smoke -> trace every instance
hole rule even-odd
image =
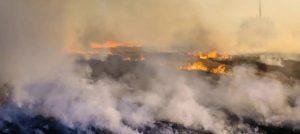
[[[1,33],[0,41],[1,47],[0,53],[1,57],[1,78],[4,82],[9,81],[14,81],[14,82],[33,79],[49,73],[58,70],[52,70],[52,68],[57,68],[59,62],[63,61],[63,57],[64,53],[61,48],[64,42],[63,37],[64,31],[62,30],[64,26],[64,21],[63,8],[59,5],[57,1],[49,2],[34,2],[36,1],[25,2],[2,0],[1,3],[1,12],[0,16],[2,21],[0,25]]]
[[[17,103],[31,112],[48,117],[54,117],[70,127],[78,127],[84,129],[91,125],[101,128],[105,128],[117,133],[138,133],[134,128],[148,125],[160,120],[165,120],[178,123],[190,128],[210,130],[215,133],[234,133],[241,125],[230,125],[231,120],[226,111],[235,114],[239,117],[246,117],[264,123],[276,125],[287,122],[294,123],[293,127],[297,128],[299,107],[298,106],[299,94],[297,90],[299,85],[288,85],[275,78],[273,74],[266,74],[262,76],[256,75],[256,69],[248,66],[242,66],[234,68],[231,75],[224,76],[214,84],[209,82],[212,80],[204,76],[194,75],[176,71],[164,64],[157,65],[153,60],[151,63],[146,63],[154,72],[150,73],[142,67],[133,72],[126,73],[118,79],[112,79],[108,77],[102,77],[98,81],[94,82],[85,77],[67,72],[54,76],[53,79],[46,79],[32,81],[24,84],[21,90],[22,94],[18,96]],[[249,132],[255,132],[249,127]],[[157,62],[162,62],[160,58]]]
[[[108,40],[127,41],[139,43],[147,47],[155,47],[153,48],[162,47],[167,50],[168,45],[176,44],[182,47],[186,44],[191,45],[199,45],[205,48],[206,42],[199,44],[201,39],[208,38],[201,36],[206,36],[207,32],[204,27],[203,28],[199,17],[200,13],[198,3],[195,1],[170,1],[172,0],[164,1],[154,0],[140,1],[136,0],[132,1],[121,1],[111,0],[107,1],[92,0],[87,2],[75,2],[69,5],[69,14],[75,17],[70,17],[70,22],[75,25],[72,29],[77,29],[74,34],[75,36],[80,37],[78,41],[79,45],[89,45],[90,42],[102,42]],[[176,38],[183,38],[177,41]],[[193,33],[200,33],[196,35]],[[84,31],[81,34],[80,31]],[[192,35],[192,37],[188,36]]]
[[[213,0],[211,1],[202,1],[202,14],[207,14],[201,16],[203,24],[207,24],[204,26],[210,28],[211,38],[219,46],[220,50],[227,51],[234,53],[249,53],[266,52],[299,53],[299,49],[297,47],[299,43],[299,39],[296,31],[300,27],[296,24],[299,23],[297,12],[298,12],[297,4],[298,5],[300,1],[293,0],[289,1],[277,0],[262,0],[262,18],[259,18],[258,7],[258,1],[242,0],[243,1],[233,0],[228,1],[218,0]],[[286,48],[282,47],[282,44],[286,44]],[[254,47],[258,44],[259,47]]]
[[[298,7],[299,3],[297,0],[288,1],[278,0],[262,0],[262,18],[258,18],[258,1],[242,0],[244,1],[234,0],[227,1],[221,0],[189,0],[185,1],[175,0],[166,1],[152,0],[141,1],[135,0],[116,1],[112,0],[107,1],[103,0],[91,0],[83,2],[75,1],[68,3],[67,10],[70,33],[70,44],[84,48],[88,47],[90,42],[101,42],[109,40],[136,42],[146,47],[155,48],[159,50],[168,50],[172,49],[179,50],[193,50],[208,51],[215,50],[233,53],[281,52],[288,53],[298,53],[299,35]],[[282,43],[289,47],[283,48]],[[253,49],[253,46],[259,46],[259,48]]]
[[[32,114],[37,114],[49,117],[54,117],[70,127],[79,127],[84,129],[91,125],[101,128],[105,128],[117,133],[138,133],[134,128],[162,120],[170,121],[182,124],[187,127],[209,130],[216,133],[233,133],[237,127],[231,124],[224,109],[225,109],[241,117],[248,117],[262,122],[274,124],[289,122],[295,122],[294,128],[299,126],[295,123],[299,122],[299,84],[288,85],[274,78],[273,73],[266,76],[257,76],[255,69],[247,66],[234,68],[231,75],[224,76],[213,85],[207,77],[183,73],[172,69],[161,59],[150,60],[145,66],[140,66],[118,79],[111,78],[105,75],[96,81],[90,80],[91,68],[75,64],[72,58],[67,55],[64,48],[69,45],[77,45],[84,48],[91,42],[99,42],[110,40],[139,42],[147,47],[159,47],[163,49],[187,47],[191,49],[198,48],[205,51],[217,49],[224,51],[239,52],[244,47],[252,46],[253,39],[247,37],[247,32],[241,29],[242,35],[241,42],[246,42],[246,46],[237,43],[238,39],[236,33],[239,29],[243,17],[251,16],[249,12],[255,12],[254,2],[248,2],[254,5],[253,9],[247,8],[243,10],[243,2],[236,1],[206,0],[199,1],[193,0],[183,1],[175,0],[147,0],[143,1],[135,0],[113,0],[68,1],[62,2],[58,0],[44,2],[35,0],[24,2],[13,0],[1,0],[0,9],[0,41],[1,46],[0,55],[0,83],[10,83],[13,87],[12,101],[20,107],[25,108]],[[268,39],[269,46],[261,47],[263,51],[271,52],[281,50],[287,52],[297,52],[297,31],[295,14],[289,14],[291,20],[283,22],[279,21],[284,13],[281,9],[277,17],[269,14],[276,26],[276,36]],[[277,0],[272,5],[276,8],[283,1]],[[276,44],[282,43],[288,45],[284,49]],[[291,24],[282,32],[283,24]],[[284,6],[295,5],[296,1],[292,1]],[[259,39],[259,43],[264,44],[266,40]],[[269,27],[265,36],[269,37]],[[292,8],[288,11],[298,9]],[[294,103],[292,107],[290,100]],[[242,10],[236,14],[237,10]]]

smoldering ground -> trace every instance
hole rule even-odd
[[[230,41],[235,40],[238,27],[234,29],[236,18],[228,17],[229,22],[215,24],[219,19],[213,13],[211,17],[204,15],[219,8],[207,8],[206,4],[210,4],[220,7],[237,2],[213,1],[114,1],[93,0],[84,2],[57,1],[45,2],[33,0],[25,2],[13,0],[1,0],[0,11],[1,23],[0,27],[1,83],[8,83],[11,87],[11,95],[7,104],[2,110],[2,121],[15,122],[19,117],[10,111],[23,112],[30,117],[37,115],[54,118],[63,124],[72,128],[86,129],[91,125],[102,129],[107,129],[115,133],[139,133],[136,128],[153,125],[157,121],[165,121],[174,122],[190,128],[210,131],[214,133],[230,133],[238,131],[256,132],[256,130],[240,122],[233,124],[226,113],[232,113],[240,117],[246,117],[261,123],[280,125],[287,123],[293,128],[297,128],[299,120],[299,90],[298,82],[291,85],[282,82],[271,76],[256,76],[256,70],[248,66],[237,67],[233,69],[232,74],[223,76],[218,80],[212,80],[208,77],[178,71],[171,67],[161,58],[148,59],[142,65],[128,66],[121,60],[98,61],[98,66],[105,68],[97,70],[101,75],[95,80],[89,79],[93,73],[93,68],[87,65],[77,65],[73,59],[66,54],[64,47],[70,45],[78,45],[84,49],[92,41],[116,40],[140,42],[146,46],[167,46],[188,44],[204,50],[223,50],[238,51],[240,47]],[[293,35],[278,36],[280,41],[286,41],[293,46],[298,44],[293,31]],[[284,47],[286,51],[294,50],[293,47]],[[265,48],[266,52],[278,50]],[[226,12],[231,13],[233,9],[229,8]],[[225,39],[226,35],[230,35],[229,40]]]

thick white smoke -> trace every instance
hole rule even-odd
[[[65,72],[50,79],[37,80],[25,83],[20,91],[22,95],[18,96],[17,102],[21,107],[25,107],[45,116],[54,117],[71,127],[80,127],[85,128],[90,125],[111,130],[117,133],[136,133],[138,132],[128,126],[140,127],[144,125],[148,125],[158,120],[166,120],[182,124],[188,127],[198,129],[202,128],[217,133],[229,133],[234,132],[236,126],[228,125],[229,121],[226,115],[222,109],[225,109],[241,117],[247,117],[263,123],[278,124],[286,122],[294,122],[299,120],[299,108],[297,103],[294,107],[290,106],[288,99],[292,98],[296,100],[299,99],[297,91],[298,85],[292,86],[286,85],[276,79],[270,74],[266,76],[259,76],[255,75],[255,69],[245,66],[238,67],[234,69],[231,75],[225,76],[219,80],[217,85],[212,85],[206,77],[194,76],[179,73],[166,66],[159,66],[159,68],[154,68],[156,75],[149,79],[145,73],[142,78],[134,78],[133,74],[128,74],[118,81],[106,78],[93,82],[80,75]],[[141,86],[137,82],[146,81],[147,86]]]

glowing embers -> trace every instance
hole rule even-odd
[[[125,61],[131,61],[136,62],[140,62],[145,60],[145,57],[142,55],[138,56],[140,57],[134,57],[128,56],[125,58],[122,59]]]

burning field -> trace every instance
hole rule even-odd
[[[185,0],[112,0],[62,1],[58,0],[48,1],[30,0],[26,2],[15,0],[0,0],[0,7],[0,118],[0,133],[13,134],[17,133],[32,134],[91,134],[231,134],[235,133],[256,134],[293,134],[300,133],[300,60],[299,39],[298,14],[299,8],[292,5],[300,5],[299,1],[267,0],[256,1],[244,0]],[[253,11],[259,15],[251,18]],[[272,11],[279,8],[280,12]],[[291,14],[283,15],[286,11]],[[271,17],[264,17],[265,13]]]
[[[198,52],[144,52],[138,46],[116,45],[107,47],[103,45],[96,48],[95,53],[73,51],[68,54],[72,57],[76,57],[75,68],[76,75],[64,72],[50,79],[42,79],[23,85],[22,91],[26,96],[22,95],[15,99],[11,90],[17,87],[8,83],[3,85],[1,89],[1,132],[6,133],[134,133],[199,133],[203,134],[220,133],[299,133],[298,104],[300,71],[299,69],[300,61],[285,59],[279,55],[269,54],[235,55],[220,54],[216,52],[211,52],[206,54]],[[98,50],[109,48],[109,53],[104,60],[95,58],[99,55]],[[22,104],[15,103],[20,100]]]

